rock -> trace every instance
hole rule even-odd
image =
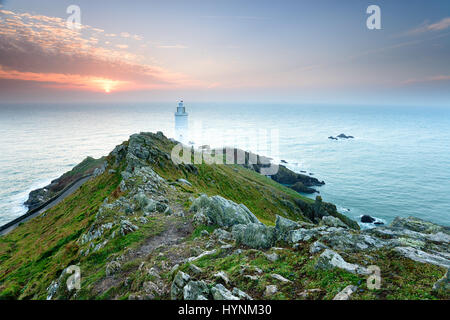
[[[334,300],[349,300],[351,296],[357,289],[357,287],[353,285],[349,285],[346,287],[336,295],[333,299]]]
[[[241,300],[253,300],[248,294],[241,290],[235,287],[234,287],[232,291],[232,294],[237,297]]]
[[[188,186],[192,186],[192,184],[188,181],[185,179],[179,179],[176,181],[180,183]]]
[[[318,288],[312,288],[314,289],[309,289],[305,290],[300,293],[299,292],[299,297],[304,298],[306,298],[311,295],[315,293],[320,293],[322,290]]]
[[[190,280],[190,276],[182,271],[178,271],[178,272],[174,278],[173,282],[172,282],[170,294],[171,295],[171,299],[174,300],[181,299],[181,295],[183,294],[183,289]]]
[[[275,233],[273,227],[268,227],[261,223],[250,223],[246,225],[242,224],[238,224],[232,227],[232,233],[233,237],[238,244],[243,244],[249,247],[259,249],[266,249],[272,247],[276,239]]]
[[[287,283],[291,282],[291,281],[278,274],[271,274],[272,278],[273,278],[282,282]]]
[[[315,254],[325,249],[328,249],[328,246],[325,245],[319,241],[316,241],[312,244],[311,245],[309,251],[311,254]]]
[[[200,236],[205,237],[209,236],[209,232],[207,230],[203,230],[200,232]]]
[[[206,300],[209,295],[209,289],[207,285],[204,281],[189,281],[189,282],[183,289],[183,296],[184,300]]]
[[[376,221],[374,218],[368,215],[363,215],[360,220],[362,221],[360,222],[367,223],[372,223]]]
[[[223,229],[219,228],[215,230],[214,229],[213,236],[220,240],[232,240],[232,238],[233,238],[231,233]]]
[[[163,214],[167,215],[171,215],[173,214],[173,210],[168,206],[167,206],[163,213]]]
[[[106,271],[105,269],[106,276],[110,276],[118,272],[121,268],[121,264],[117,261],[112,261],[106,265]]]
[[[432,290],[435,292],[439,293],[441,292],[445,294],[449,294],[450,292],[450,281],[449,270],[448,268],[446,274],[433,285]]]
[[[449,259],[437,254],[431,254],[415,248],[409,247],[396,247],[394,250],[406,257],[415,261],[432,264],[446,268],[450,268],[450,261]]]
[[[144,208],[150,203],[150,199],[146,196],[144,192],[139,192],[134,196],[134,200],[135,200],[138,206],[138,208]]]
[[[195,257],[191,257],[187,259],[187,262],[191,262],[199,259],[207,255],[210,255],[216,253],[216,249],[212,249],[214,250],[206,251],[205,251],[199,255]]]
[[[352,136],[348,136],[343,133],[339,134],[337,137],[337,138],[346,139],[350,139],[355,137]]]
[[[300,193],[305,193],[310,194],[317,193],[319,192],[315,189],[310,187],[305,186],[302,182],[296,182],[295,184],[288,186],[292,189]]]
[[[279,255],[276,253],[272,253],[268,254],[264,253],[264,255],[269,261],[274,262],[278,260],[279,259]]]
[[[289,232],[296,229],[300,227],[298,223],[286,218],[276,215],[276,217],[275,230],[277,235],[277,239],[280,240],[288,241]]]
[[[277,293],[278,291],[278,289],[276,285],[267,285],[265,291],[264,295],[267,297],[269,297]]]
[[[221,227],[230,227],[239,224],[248,224],[250,223],[261,224],[254,214],[245,206],[242,204],[237,204],[220,196],[209,197],[205,195],[202,195],[194,201],[190,209],[192,211],[196,213],[201,212],[209,219],[210,223],[215,224]]]
[[[239,300],[239,297],[235,296],[227,289],[221,284],[216,284],[215,286],[211,288],[211,292],[214,300]]]
[[[199,211],[195,213],[193,217],[193,224],[194,226],[207,225],[211,224],[211,222],[208,218],[203,212]]]
[[[313,238],[318,236],[319,232],[318,228],[308,229],[301,228],[301,229],[294,230],[290,232],[288,238],[289,242],[294,243],[296,243],[300,241],[308,241]]]
[[[155,299],[155,295],[159,295],[161,294],[161,290],[159,288],[154,282],[150,281],[147,281],[143,283],[142,287],[145,293],[149,295],[150,295],[151,299]]]
[[[225,284],[228,284],[230,281],[227,274],[223,271],[220,271],[216,273],[215,272],[214,277],[220,279],[218,280],[222,280]]]
[[[321,224],[333,227],[337,227],[348,228],[348,226],[343,222],[339,219],[335,217],[331,216],[324,216],[323,218],[322,216]]]
[[[283,165],[279,165],[278,170],[276,174],[271,176],[272,179],[277,182],[286,185],[293,185],[297,183],[297,182],[301,182],[304,186],[309,187],[316,186],[320,186],[325,184],[325,182],[319,180],[313,177],[307,176],[309,175],[299,174],[294,172]]]
[[[430,233],[445,232],[445,228],[441,226],[435,224],[418,218],[412,217],[396,217],[390,226],[396,228],[403,228],[414,231],[424,233]]]
[[[338,138],[331,136],[329,136],[328,139],[334,140],[338,140]]]
[[[258,276],[250,275],[244,275],[244,277],[249,279],[253,281],[257,281],[259,278]]]
[[[193,264],[189,264],[189,268],[194,274],[198,275],[202,273],[203,271],[204,270],[199,267]]]
[[[335,268],[339,268],[347,271],[352,273],[366,275],[371,273],[365,268],[356,264],[352,264],[345,261],[338,253],[334,251],[329,249],[325,249],[325,251],[320,255],[318,260],[315,266],[316,269],[320,269],[329,270]]]
[[[139,227],[138,227],[130,222],[130,221],[125,219],[121,221],[120,233],[124,236],[125,235],[135,231],[139,229]]]
[[[322,232],[321,242],[322,241],[328,244],[328,246],[336,250],[350,252],[356,252],[361,251],[374,250],[382,248],[390,245],[388,241],[376,238],[371,236],[367,234],[355,233],[350,232],[341,228],[337,228],[331,231],[329,227],[328,232]]]

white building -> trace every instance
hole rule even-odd
[[[186,112],[183,100],[181,100],[178,104],[177,110],[175,113],[175,140],[176,140],[185,144],[188,142],[188,113]]]

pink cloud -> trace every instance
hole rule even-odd
[[[104,91],[119,90],[135,90],[161,88],[171,88],[207,85],[190,79],[184,75],[167,70],[155,65],[150,65],[144,62],[145,58],[137,55],[127,50],[129,46],[125,44],[115,44],[119,50],[99,45],[104,39],[112,39],[112,34],[106,34],[104,30],[83,25],[80,31],[67,29],[65,19],[25,13],[17,13],[0,9],[2,16],[0,20],[0,79],[28,81],[45,84],[53,83],[57,87]],[[120,37],[141,40],[140,36],[123,33]]]

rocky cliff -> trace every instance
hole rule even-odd
[[[101,170],[75,193],[40,216],[19,226],[8,235],[0,238],[0,297],[19,299],[218,299],[437,299],[448,298],[448,280],[450,232],[448,228],[413,218],[398,218],[389,226],[362,231],[354,221],[339,213],[334,205],[323,202],[319,196],[313,201],[243,165],[173,164],[170,153],[175,143],[162,134],[142,133],[132,135],[129,140],[116,147],[105,159]],[[81,270],[81,286],[78,290],[66,285],[73,264]],[[382,283],[374,290],[367,280],[374,277]]]

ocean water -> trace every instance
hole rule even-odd
[[[285,160],[288,167],[298,172],[302,170],[327,183],[319,189],[323,200],[336,204],[342,213],[356,219],[366,213],[388,223],[398,216],[415,216],[450,227],[450,108],[409,107],[330,106],[254,103],[186,103],[189,116],[190,140],[196,144],[209,144],[213,146],[232,145],[270,156],[276,161]],[[45,185],[73,167],[87,156],[99,157],[108,154],[115,146],[128,139],[131,134],[143,131],[163,131],[167,137],[175,137],[174,114],[176,107],[175,103],[72,104],[0,104],[0,224],[4,224],[25,212],[24,202],[31,190]],[[342,132],[356,138],[336,141],[327,138],[331,135],[336,136]]]

